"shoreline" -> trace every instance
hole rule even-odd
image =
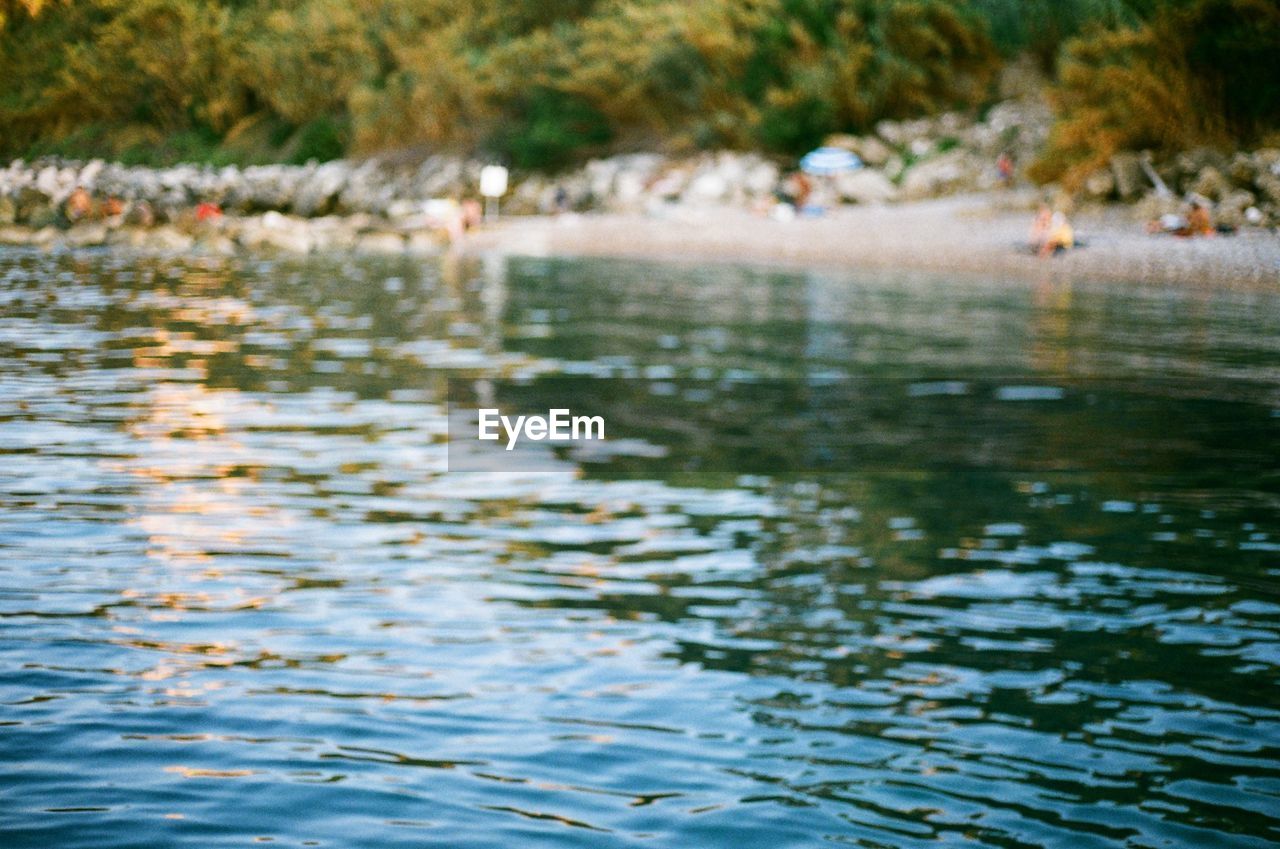
[[[275,213],[246,217],[233,216],[198,226],[109,227],[100,221],[67,229],[0,227],[0,245],[22,245],[51,251],[92,248],[136,250],[146,253],[223,255],[264,251],[287,255],[338,253],[432,256],[452,251],[462,255],[601,257],[676,262],[748,264],[782,267],[917,271],[993,275],[1015,279],[1065,279],[1269,290],[1280,288],[1280,232],[1247,227],[1234,235],[1187,239],[1146,233],[1133,207],[1122,205],[1087,207],[1073,215],[1076,235],[1085,245],[1046,260],[1030,254],[1026,244],[1036,196],[1018,191],[977,193],[897,203],[838,206],[821,216],[781,221],[732,206],[669,204],[648,212],[603,212],[510,216],[466,232],[451,248],[442,230],[419,221],[394,222],[367,215],[303,218]]]
[[[1030,254],[1026,247],[1032,214],[1029,205],[997,194],[976,194],[887,205],[840,207],[820,217],[781,222],[733,208],[696,209],[674,208],[664,216],[618,213],[510,218],[468,233],[462,248],[465,253],[535,256],[592,257],[758,264],[797,267],[958,272],[1042,279],[1047,276],[1087,280],[1214,287],[1271,289],[1280,286],[1280,233],[1250,228],[1233,235],[1191,239],[1147,234],[1129,207],[1091,207],[1072,216],[1077,236],[1085,245],[1046,260]]]

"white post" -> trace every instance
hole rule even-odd
[[[491,165],[482,167],[480,175],[480,192],[486,199],[485,220],[497,220],[499,199],[506,191],[508,186],[508,171],[505,167],[498,165]]]

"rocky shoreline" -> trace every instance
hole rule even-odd
[[[0,243],[55,247],[122,245],[167,251],[206,250],[217,253],[269,249],[301,253],[332,250],[435,252],[459,236],[462,198],[475,198],[482,162],[449,156],[434,156],[412,162],[386,158],[301,165],[136,167],[98,161],[16,161],[0,170]],[[987,111],[980,121],[955,112],[916,121],[880,123],[870,135],[832,137],[827,143],[855,152],[866,167],[813,181],[808,210],[827,214],[843,206],[892,205],[976,192],[1002,193],[1069,204],[1127,203],[1135,224],[1180,211],[1192,197],[1211,207],[1216,223],[1237,230],[1280,226],[1280,149],[1225,153],[1201,149],[1160,160],[1123,153],[1089,177],[1071,199],[1053,187],[1014,194],[994,163],[1003,153],[1014,163],[1027,163],[1044,144],[1050,117],[1041,103],[1009,100]],[[719,151],[684,158],[642,153],[592,161],[574,171],[556,176],[518,174],[502,203],[503,213],[521,215],[575,211],[663,217],[720,208],[775,215],[789,190],[789,172],[777,161],[756,153]]]

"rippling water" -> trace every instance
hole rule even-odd
[[[1279,521],[1280,297],[1272,294],[823,274],[572,261],[160,260],[118,255],[0,252],[0,845],[20,847],[222,846],[262,841],[309,846],[1046,846],[1265,846],[1280,840],[1280,525]],[[444,474],[447,378],[582,374],[628,382],[688,373],[771,378],[826,374],[904,381],[951,379],[1026,428],[982,433],[913,393],[860,423],[884,445],[910,447],[840,474],[742,475],[731,466],[566,462],[556,474]]]

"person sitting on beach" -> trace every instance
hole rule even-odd
[[[476,198],[467,198],[462,201],[460,209],[462,221],[464,230],[469,230],[479,226],[483,221],[484,214],[481,203]]]
[[[1177,232],[1176,235],[1188,237],[1201,236],[1214,236],[1215,232],[1208,209],[1198,201],[1192,201],[1190,212],[1188,213],[1185,231]]]
[[[1160,218],[1148,222],[1146,230],[1153,234],[1165,233],[1185,238],[1199,236],[1214,236],[1216,232],[1207,206],[1198,199],[1192,199],[1189,212],[1185,216],[1173,213],[1163,214]]]
[[[790,174],[784,183],[783,190],[785,197],[797,211],[803,210],[808,203],[813,190],[813,184],[802,171],[795,171]]]
[[[1000,183],[1003,187],[1008,188],[1012,186],[1014,182],[1014,174],[1015,164],[1012,155],[1007,151],[1002,151],[998,157],[996,163],[996,169],[998,178]]]
[[[197,222],[215,222],[219,220],[223,217],[223,212],[218,204],[210,202],[200,202],[195,209],[195,217]]]
[[[64,206],[64,213],[68,222],[74,224],[91,216],[93,205],[91,197],[83,186],[78,186],[67,199]]]
[[[1029,236],[1029,245],[1033,253],[1039,254],[1045,245],[1049,235],[1052,218],[1052,212],[1047,204],[1040,204],[1032,224]]]
[[[1042,258],[1064,252],[1074,247],[1075,243],[1074,232],[1072,226],[1064,213],[1060,211],[1052,214],[1046,238],[1040,249],[1039,254]]]

